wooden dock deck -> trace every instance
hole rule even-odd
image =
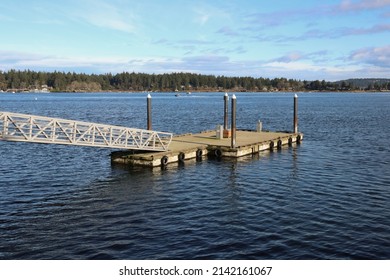
[[[257,153],[262,151],[279,149],[283,146],[301,142],[303,138],[303,133],[284,132],[250,131],[236,130],[236,143],[234,148],[231,147],[231,138],[218,138],[215,130],[193,134],[189,134],[174,136],[168,150],[164,152],[150,152],[138,153],[126,151],[119,151],[111,153],[112,162],[133,165],[154,167],[163,166],[173,163],[182,162],[189,159],[201,159],[206,156],[211,156],[219,158],[227,157],[234,158]]]

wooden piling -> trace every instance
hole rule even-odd
[[[224,126],[224,130],[228,130],[228,101],[229,97],[227,93],[225,93],[224,98]]]
[[[294,133],[298,133],[298,98],[297,94],[295,94],[294,99],[294,119],[293,121]]]
[[[232,100],[232,105],[231,122],[231,148],[235,148],[236,144],[236,97],[233,93]]]
[[[152,115],[151,102],[151,96],[149,93],[147,96],[147,130],[152,130],[152,118],[151,113]]]

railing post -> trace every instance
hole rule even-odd
[[[293,122],[294,128],[294,133],[298,133],[298,98],[297,94],[295,94],[294,99],[294,118]]]
[[[227,93],[225,93],[224,98],[224,125],[223,129],[226,130],[228,129],[228,103],[229,97]]]
[[[2,137],[4,138],[7,132],[8,124],[8,118],[7,114],[3,113],[3,126]]]
[[[232,100],[232,105],[231,122],[231,148],[235,148],[236,144],[236,97],[233,93]]]
[[[152,130],[152,124],[151,109],[152,111],[151,106],[151,96],[152,95],[148,94],[147,99],[147,130]]]

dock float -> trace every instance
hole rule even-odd
[[[136,166],[163,167],[172,163],[182,163],[187,160],[194,159],[200,160],[205,157],[226,158],[235,158],[258,153],[263,151],[280,149],[284,146],[290,146],[294,143],[299,144],[303,139],[303,134],[296,132],[277,132],[236,130],[236,144],[232,147],[230,138],[218,137],[218,131],[212,130],[194,134],[189,134],[174,136],[168,150],[164,152],[146,152],[116,151],[110,154],[112,162],[126,164]]]

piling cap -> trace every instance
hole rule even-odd
[[[225,96],[228,96],[228,94],[229,93],[225,92]]]
[[[232,96],[232,99],[236,99],[236,97],[234,93]]]
[[[298,97],[296,93],[294,97],[297,98]]]
[[[149,94],[148,93],[147,98],[151,98],[151,95]]]

